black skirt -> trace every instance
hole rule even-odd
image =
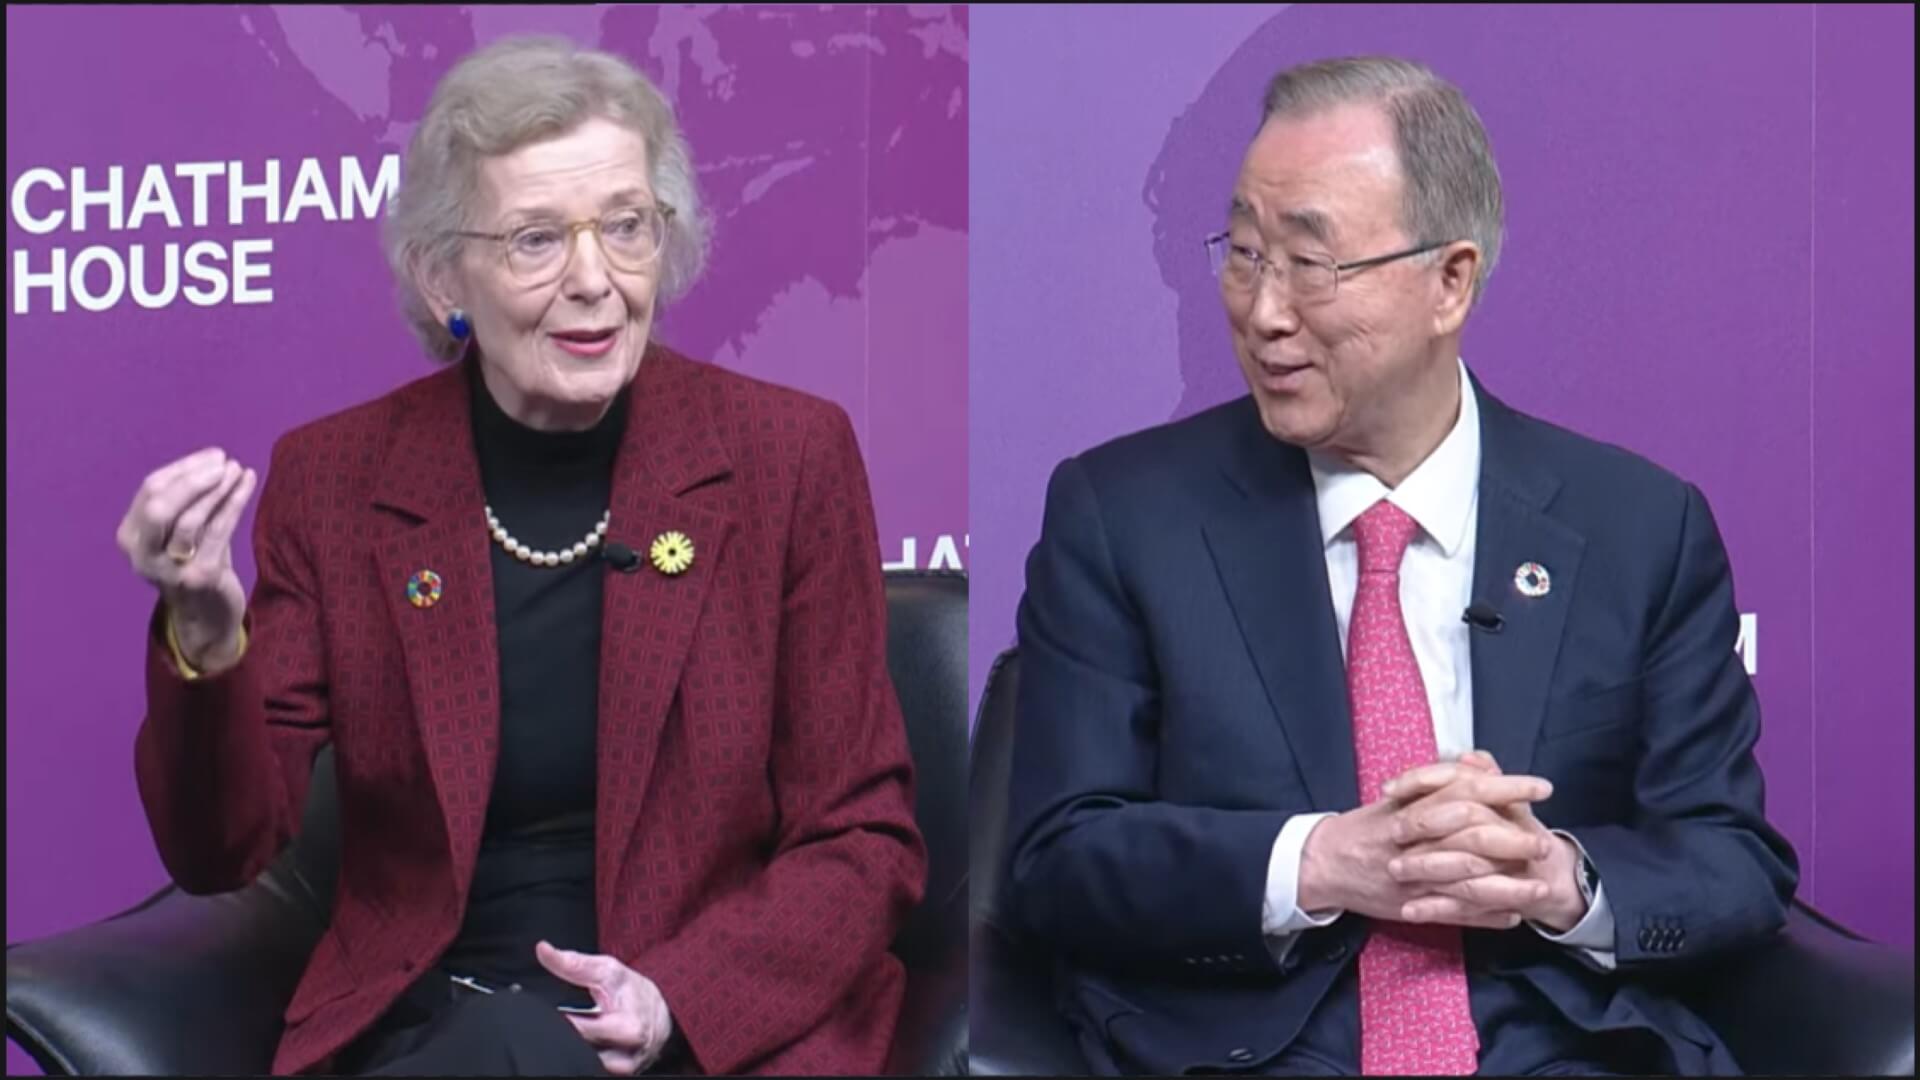
[[[522,991],[498,991],[489,995],[462,988],[438,970],[416,983],[374,1026],[351,1043],[335,1061],[339,1075],[586,1076],[607,1075],[596,1051],[557,1008],[559,994],[541,985],[526,985]]]

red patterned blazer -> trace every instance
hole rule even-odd
[[[633,381],[630,420],[616,458],[608,538],[644,552],[658,533],[678,529],[693,540],[697,557],[683,575],[608,573],[605,582],[597,744],[596,903],[601,949],[654,980],[704,1072],[861,1073],[880,1069],[895,1025],[905,973],[886,948],[924,888],[925,850],[912,818],[911,759],[886,665],[883,584],[869,488],[849,420],[836,405],[688,360],[654,346]],[[240,665],[214,678],[186,681],[172,662],[157,617],[148,637],[148,712],[135,742],[138,786],[163,864],[183,889],[202,894],[244,887],[283,849],[299,826],[313,755],[330,740],[336,755],[343,855],[332,918],[289,1005],[275,1072],[320,1070],[436,960],[458,930],[482,832],[497,753],[500,688],[487,529],[463,373],[456,366],[286,435],[275,447],[256,516],[249,647]],[[410,604],[406,583],[421,568],[440,574],[444,593],[432,607]]]

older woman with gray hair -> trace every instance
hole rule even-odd
[[[257,579],[250,598],[234,570],[231,541],[258,474],[214,448],[166,464],[143,481],[117,535],[136,572],[160,592],[149,632],[148,711],[136,739],[138,785],[163,863],[184,890],[209,894],[248,884],[297,832],[314,754],[331,742],[337,761],[343,857],[332,917],[289,1007],[275,1072],[546,1075],[657,1070],[849,1074],[880,1068],[902,996],[903,972],[886,947],[922,890],[925,851],[912,819],[910,758],[885,663],[884,600],[869,488],[849,422],[837,406],[685,359],[652,340],[658,308],[698,278],[707,241],[690,155],[667,100],[626,61],[551,38],[511,38],[472,55],[447,73],[413,137],[385,245],[410,325],[443,370],[282,437],[272,453],[254,529]]]

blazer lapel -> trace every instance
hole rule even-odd
[[[1316,809],[1346,809],[1357,804],[1357,778],[1344,664],[1329,589],[1314,486],[1305,453],[1273,439],[1261,425],[1249,397],[1225,471],[1233,490],[1203,526],[1205,538],[1242,636]]]
[[[1585,547],[1584,538],[1546,512],[1561,485],[1557,477],[1538,464],[1538,452],[1526,444],[1520,417],[1481,389],[1476,378],[1482,428],[1482,456],[1473,591],[1474,600],[1491,604],[1505,619],[1500,633],[1475,631],[1470,634],[1475,744],[1491,752],[1504,772],[1515,773],[1529,770]],[[1516,570],[1526,563],[1538,563],[1550,575],[1547,594],[1527,597],[1516,584]]]
[[[373,498],[375,505],[415,519],[419,524],[376,543],[380,591],[401,642],[413,710],[449,838],[456,894],[463,894],[470,880],[486,815],[498,749],[499,709],[498,645],[488,539],[483,516],[485,501],[473,439],[465,366],[459,365],[420,382],[401,399],[402,414]],[[417,604],[409,598],[409,581],[424,570],[438,576],[441,594],[432,604]]]
[[[715,433],[715,422],[692,362],[657,347],[650,349],[629,392],[635,395],[615,465],[609,539],[631,546],[642,558],[636,573],[609,572],[605,584],[600,672],[597,770],[597,906],[601,926],[614,926],[611,909],[620,864],[638,821],[658,747],[711,584],[723,570],[732,520],[727,511],[728,485],[711,483],[730,474],[731,464]],[[656,537],[676,530],[692,541],[695,555],[689,568],[675,576],[664,573],[651,564],[649,550]]]

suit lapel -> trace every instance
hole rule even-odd
[[[1344,668],[1328,583],[1313,482],[1305,453],[1276,441],[1263,430],[1249,397],[1225,468],[1231,488],[1203,526],[1206,542],[1246,646],[1316,809],[1344,809],[1357,804],[1357,776]]]
[[[378,542],[375,550],[381,594],[400,638],[413,708],[449,840],[456,892],[465,892],[482,834],[498,750],[499,694],[498,646],[488,538],[483,519],[484,496],[473,439],[465,368],[460,364],[418,383],[401,397],[401,416],[373,499],[375,505],[417,520],[418,524]],[[420,571],[431,571],[441,579],[439,600],[419,607],[408,596],[408,582]]]
[[[644,560],[638,573],[607,572],[604,590],[597,739],[597,869],[601,883],[612,883],[636,823],[653,759],[708,590],[723,562],[732,519],[721,507],[724,486],[708,484],[731,471],[691,362],[654,347],[627,392],[635,395],[614,469],[608,538],[636,548]],[[375,545],[382,593],[401,642],[411,698],[446,829],[457,890],[469,883],[483,831],[499,748],[500,677],[489,542],[482,517],[485,500],[473,438],[466,372],[459,366],[419,382],[401,397],[402,416],[372,501],[416,523]],[[697,555],[687,572],[668,577],[645,561],[652,538],[673,529],[693,540]],[[410,601],[406,584],[422,569],[436,573],[442,582],[439,601],[423,608]]]
[[[732,492],[724,482],[732,466],[716,435],[716,422],[693,363],[656,347],[650,350],[629,392],[635,395],[615,465],[609,539],[627,544],[642,556],[637,572],[607,574],[604,596],[600,673],[597,770],[596,861],[599,925],[612,926],[612,889],[641,812],[657,751],[710,587],[725,566],[726,544],[733,522],[725,507]],[[673,530],[692,540],[695,556],[687,571],[672,576],[655,569],[647,555],[654,539]]]
[[[1473,597],[1494,606],[1505,619],[1499,634],[1476,630],[1470,634],[1475,744],[1490,751],[1506,773],[1529,771],[1585,547],[1582,536],[1546,513],[1561,484],[1556,476],[1538,464],[1538,450],[1527,444],[1521,418],[1480,388],[1475,379],[1481,414],[1482,451]],[[1551,587],[1544,596],[1525,596],[1515,582],[1517,568],[1531,561],[1547,570]]]

